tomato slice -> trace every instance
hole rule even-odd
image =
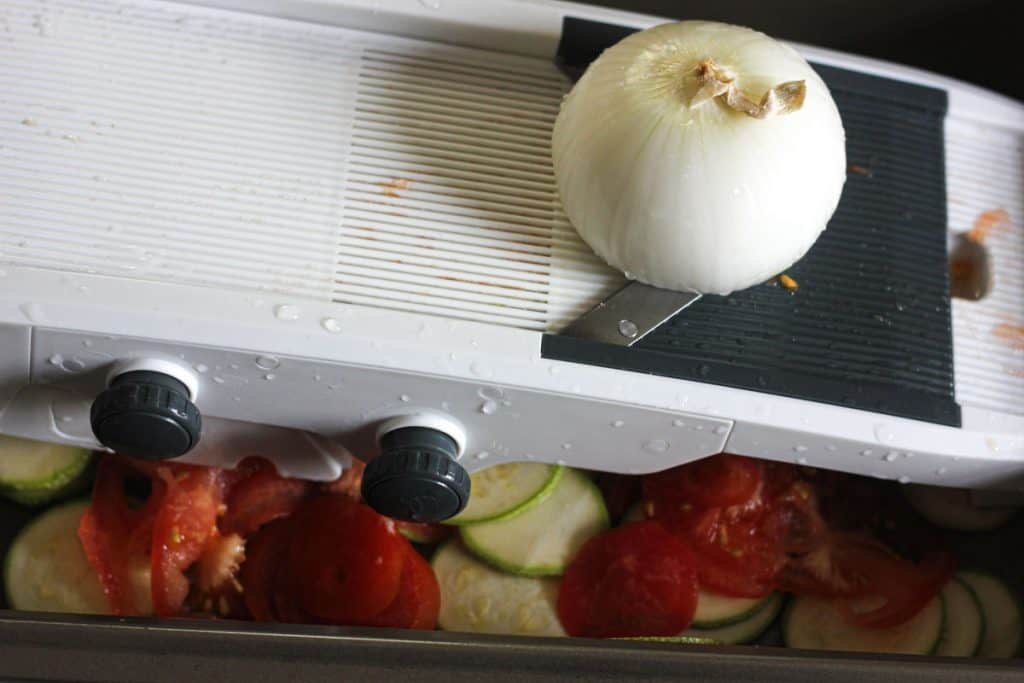
[[[590,637],[666,636],[677,635],[688,627],[694,616],[697,600],[697,574],[694,558],[687,544],[655,522],[649,520],[626,524],[589,539],[582,547],[565,572],[558,595],[557,612],[568,635]]]
[[[218,524],[223,534],[237,533],[246,538],[255,532],[263,525],[276,519],[289,516],[308,495],[313,489],[313,485],[303,480],[281,477],[273,466],[267,463],[233,485],[226,499],[226,511]]]
[[[293,590],[288,591],[295,597],[303,610],[323,619],[342,624],[361,623],[383,611],[397,596],[408,543],[397,533],[394,523],[366,506],[347,497],[334,495],[315,498],[303,503],[291,519],[296,533],[291,539],[286,565],[283,569]]]
[[[91,501],[81,520],[78,533],[88,561],[97,573],[114,614],[124,616],[140,614],[133,587],[132,570],[141,562],[148,561],[154,521],[164,494],[164,483],[159,480],[152,482],[150,494],[142,506],[133,506],[125,493],[131,481],[138,478],[148,478],[148,474],[141,474],[132,462],[114,455],[106,455],[99,460]]]
[[[776,576],[784,560],[776,545],[761,533],[758,517],[729,519],[720,513],[716,521],[707,523],[708,530],[693,542],[693,551],[696,558],[701,585],[711,591],[726,596],[753,598],[762,597],[774,590]]]
[[[246,548],[246,558],[241,567],[239,579],[243,587],[244,603],[254,621],[265,622],[278,621],[278,616],[274,607],[272,596],[274,589],[276,575],[283,560],[287,554],[290,529],[289,519],[282,519],[267,524],[247,540]]]
[[[152,593],[154,613],[159,616],[171,616],[180,614],[189,592],[189,582],[184,572],[199,558],[206,543],[217,531],[216,522],[223,495],[222,469],[196,466],[177,465],[157,468],[158,475],[167,485],[153,524],[151,559]]]
[[[762,481],[763,467],[759,460],[728,454],[720,454],[653,474],[644,476],[642,484],[644,501],[648,511],[648,515],[659,519],[672,517],[678,514],[687,514],[693,509],[705,509],[711,507],[726,507],[744,503],[756,493]]]
[[[440,604],[440,588],[432,569],[423,557],[410,546],[407,550],[398,592],[391,604],[381,613],[367,620],[364,625],[378,627],[431,630],[436,627]]]

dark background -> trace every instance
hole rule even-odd
[[[588,3],[675,19],[709,19],[750,26],[778,38],[906,64],[957,78],[1024,100],[1024,56],[1020,47],[1024,42],[1024,25],[1011,19],[1011,9],[1022,6],[1009,1],[975,0],[775,0],[584,0]]]

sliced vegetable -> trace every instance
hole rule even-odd
[[[231,489],[225,500],[225,514],[219,521],[218,526],[223,534],[237,533],[244,537],[251,535],[264,524],[279,518],[289,516],[305,498],[309,496],[314,487],[310,482],[280,476],[272,464],[261,460],[242,480],[232,484]]]
[[[687,631],[682,635],[689,636],[707,638],[723,644],[744,644],[753,642],[765,632],[782,610],[784,599],[781,593],[773,593],[761,601],[755,611],[742,620],[712,628],[693,628]]]
[[[287,586],[281,598],[294,600],[303,611],[327,621],[343,624],[364,624],[384,611],[394,600],[399,590],[410,545],[397,532],[394,523],[365,505],[343,496],[323,496],[306,501],[289,520],[293,534],[282,571],[288,575]]]
[[[93,614],[109,614],[111,610],[101,583],[87,559],[77,534],[80,519],[88,506],[88,501],[75,501],[47,510],[22,529],[9,548],[4,564],[4,583],[9,606],[15,610]]]
[[[88,471],[92,456],[89,450],[70,446],[22,439],[0,434],[0,494],[19,504],[31,506],[41,505],[58,499],[81,493],[85,490],[88,482]]]
[[[441,598],[439,584],[429,564],[412,547],[407,547],[406,558],[396,596],[392,603],[380,613],[366,621],[365,625],[369,626],[423,630],[433,630],[437,624]]]
[[[1022,641],[1022,609],[1018,598],[1003,581],[989,574],[975,571],[958,572],[958,577],[972,590],[980,603],[985,624],[985,632],[977,653],[979,657],[996,658],[1014,657],[1020,653]]]
[[[757,613],[774,597],[775,593],[763,598],[739,598],[717,594],[703,589],[699,589],[697,607],[692,626],[701,629],[710,629],[722,627],[749,619]]]
[[[161,466],[157,471],[166,486],[153,522],[151,556],[153,607],[157,616],[173,616],[181,613],[189,592],[189,581],[184,572],[200,558],[207,543],[217,535],[217,518],[223,497],[222,469],[179,465],[173,470]]]
[[[275,602],[275,586],[282,561],[287,556],[291,530],[288,519],[281,519],[264,526],[246,542],[246,561],[242,564],[239,576],[243,589],[244,602],[252,618],[259,622],[272,622],[281,620]]]
[[[940,642],[933,653],[939,656],[973,656],[981,646],[985,630],[985,624],[980,603],[971,588],[955,575],[942,591],[942,596],[946,611],[946,617]]]
[[[585,543],[567,569],[559,592],[558,613],[564,628],[569,635],[602,638],[636,636],[676,636],[691,624],[697,605],[697,585],[696,564],[688,546],[653,520],[626,524],[596,536]]]
[[[1015,516],[1019,509],[1011,507],[978,507],[972,503],[970,491],[964,489],[918,485],[903,486],[904,494],[913,507],[926,519],[933,524],[943,528],[961,531],[981,531],[994,529],[1003,525]]]
[[[460,534],[467,547],[484,560],[509,572],[527,575],[560,575],[584,542],[608,527],[609,522],[600,491],[588,477],[579,471],[566,470],[553,490],[538,504],[532,504],[524,511],[492,521],[463,526]]]
[[[725,507],[742,504],[750,500],[762,483],[763,467],[759,460],[728,454],[719,454],[643,477],[643,493],[649,516],[661,519],[679,519],[684,522],[689,520],[693,509],[702,510],[715,507]]]
[[[431,561],[441,589],[441,604],[437,623],[444,630],[509,635],[558,636],[566,635],[558,619],[555,607],[558,595],[559,581],[553,578],[515,576],[499,571],[480,561],[467,551],[458,540],[450,540],[438,550]]]
[[[537,463],[504,463],[471,474],[471,498],[465,509],[445,523],[460,525],[497,520],[520,513],[541,502],[553,491],[563,475],[564,467]]]
[[[783,619],[783,633],[786,644],[790,647],[805,649],[910,654],[926,655],[932,652],[937,646],[943,633],[944,609],[941,596],[933,599],[913,617],[899,625],[888,628],[868,628],[854,625],[832,599],[812,596],[800,596],[793,600]]]
[[[104,456],[99,461],[91,503],[81,518],[79,537],[88,559],[103,585],[113,613],[117,615],[137,615],[150,613],[152,609],[152,594],[143,594],[138,590],[141,572],[150,573],[154,521],[163,497],[165,481],[152,475],[152,468],[147,472],[140,471],[138,464],[116,456]],[[140,505],[128,498],[126,491],[141,481],[150,489],[144,503]]]

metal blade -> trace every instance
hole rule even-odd
[[[561,334],[622,346],[632,346],[671,317],[701,298],[701,293],[683,292],[657,288],[633,281],[572,322]]]

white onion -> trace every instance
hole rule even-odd
[[[588,69],[564,100],[553,131],[552,152],[559,193],[565,212],[581,236],[598,255],[631,278],[662,288],[724,294],[763,282],[788,268],[811,248],[836,208],[846,176],[845,137],[840,116],[826,85],[794,49],[754,30],[713,22],[689,21],[655,27],[632,35],[605,51]]]

